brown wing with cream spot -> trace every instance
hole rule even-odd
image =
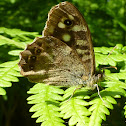
[[[26,49],[22,52],[20,54],[20,60],[19,65],[21,69],[21,73],[22,75],[27,77],[30,81],[35,82],[43,82],[47,84],[59,85],[63,86],[69,86],[82,84],[85,85],[86,83],[86,81],[82,80],[83,73],[85,72],[85,69],[82,63],[79,59],[78,55],[76,55],[75,51],[66,44],[58,39],[50,36],[46,37],[38,38],[36,38],[32,44],[28,45]]]
[[[95,64],[94,53],[92,45],[91,37],[90,32],[88,28],[87,24],[85,20],[78,10],[77,10],[75,6],[68,2],[63,2],[53,7],[50,11],[48,15],[48,19],[46,23],[46,25],[43,32],[43,36],[53,36],[59,39],[64,42],[73,49],[76,50],[77,55],[80,57],[81,63],[82,61],[86,72],[84,73],[87,77],[94,74],[95,70]]]

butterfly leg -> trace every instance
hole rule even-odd
[[[99,89],[98,84],[94,84],[94,87],[96,87],[98,92],[98,95],[103,102],[105,104],[106,104],[104,100],[102,98],[100,94],[100,93]]]
[[[76,87],[73,92],[69,99],[65,102],[67,102],[72,98],[76,90],[80,89],[84,86],[82,84],[81,87]]]

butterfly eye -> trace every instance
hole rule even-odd
[[[68,19],[67,18],[64,22],[65,25],[70,26],[72,25],[72,21]]]

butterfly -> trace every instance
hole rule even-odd
[[[44,29],[42,35],[42,37],[36,37],[32,44],[27,45],[26,49],[22,52],[20,54],[20,60],[18,64],[21,69],[21,74],[29,79],[29,81],[34,82],[43,82],[46,84],[54,85],[67,86],[72,86],[79,85],[88,86],[93,88],[95,83],[96,83],[101,79],[103,78],[103,72],[99,71],[98,72],[96,71],[95,62],[95,57],[92,42],[91,35],[87,24],[85,20],[81,14],[75,6],[70,3],[66,1],[67,2],[62,2],[52,8],[48,14],[48,18]]]

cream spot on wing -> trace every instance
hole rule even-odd
[[[82,61],[86,61],[91,59],[92,58],[88,55],[89,56],[85,55],[82,57]]]
[[[74,17],[72,15],[68,15],[69,17],[69,19],[74,20]]]
[[[87,40],[76,40],[76,44],[79,45],[86,45],[87,44]]]
[[[31,70],[27,72],[23,72],[22,74],[23,76],[34,75],[43,75],[47,72],[44,70],[40,70],[36,72],[35,72],[32,70]]]
[[[62,37],[62,39],[66,42],[70,41],[71,37],[69,34],[64,34]]]
[[[50,26],[49,28],[49,32],[52,33],[54,32],[54,26]]]
[[[76,49],[78,54],[86,54],[84,53],[88,52],[88,50]]]
[[[79,25],[74,25],[76,26],[73,26],[71,30],[76,32],[79,31],[87,31],[87,27]]]
[[[65,24],[64,24],[61,22],[59,22],[58,25],[59,28],[65,28]]]

